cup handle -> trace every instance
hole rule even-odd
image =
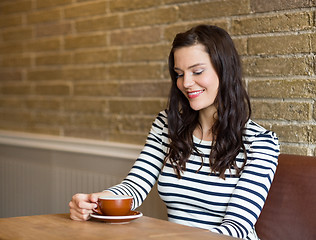
[[[100,215],[104,215],[103,214],[101,211],[99,206],[99,202],[96,202],[97,206],[96,208],[92,209],[93,211],[94,212]]]

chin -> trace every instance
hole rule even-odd
[[[191,105],[190,104],[191,109],[195,111],[199,111],[203,109],[201,106]]]

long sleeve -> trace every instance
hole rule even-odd
[[[165,137],[163,133],[163,128],[165,128],[164,118],[167,118],[163,113],[159,113],[157,117],[153,123],[151,129],[147,138],[146,143],[138,158],[135,162],[129,173],[125,179],[119,184],[112,187],[106,190],[111,191],[116,194],[130,195],[134,197],[133,205],[132,209],[134,209],[141,205],[147,196],[157,180],[162,167],[165,154],[165,148],[162,139]]]
[[[237,184],[228,203],[227,211],[220,226],[212,229],[213,232],[215,232],[240,238],[246,238],[251,231],[255,235],[254,226],[260,214],[271,186],[277,166],[277,161],[279,153],[279,147],[278,140],[273,132],[267,132],[256,135],[253,140],[248,151],[248,160]]]

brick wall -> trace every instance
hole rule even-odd
[[[192,1],[176,0],[21,0],[0,0],[0,129],[45,134],[105,140],[110,141],[143,144],[152,121],[158,112],[166,106],[168,91],[170,82],[167,69],[167,57],[174,34],[200,23],[214,24],[224,28],[231,34],[242,57],[245,81],[251,98],[253,109],[253,119],[277,133],[280,139],[282,152],[289,153],[316,155],[316,107],[315,103],[316,87],[315,69],[316,35],[315,16],[316,4],[315,0],[198,0]]]

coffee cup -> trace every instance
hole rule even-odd
[[[133,201],[133,197],[132,196],[120,195],[116,195],[112,196],[105,196],[99,197],[97,203],[96,201],[97,207],[98,208],[93,209],[93,211],[101,215],[112,216],[122,216],[129,215],[131,210]]]

